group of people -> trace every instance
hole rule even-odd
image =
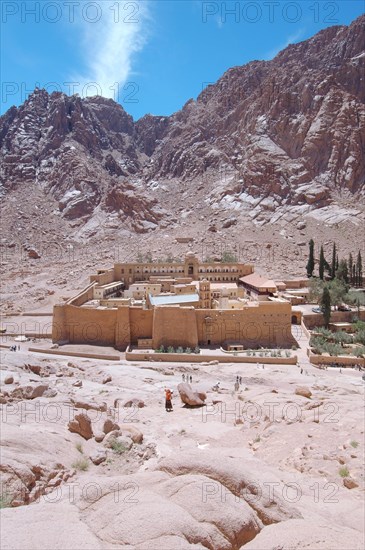
[[[17,345],[13,344],[15,345],[10,346],[9,350],[15,352],[17,351],[18,348],[18,352],[20,350],[20,346],[19,344],[17,348]]]
[[[242,377],[237,375],[236,378],[236,380],[234,386],[234,390],[237,391],[238,391],[240,386],[242,383]]]
[[[192,383],[193,379],[192,380],[192,375],[189,376],[189,375],[182,374],[182,381],[185,382],[185,380],[188,384],[189,382]]]

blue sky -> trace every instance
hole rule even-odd
[[[69,94],[92,95],[99,94],[116,99],[136,120],[147,113],[158,115],[168,115],[178,110],[191,98],[196,98],[208,83],[214,83],[228,68],[246,63],[255,59],[271,59],[288,44],[307,39],[323,28],[337,24],[347,25],[364,11],[364,0],[342,0],[334,2],[325,0],[282,1],[278,0],[205,1],[201,0],[95,0],[47,0],[31,1],[1,0],[1,114],[12,105],[20,105],[37,85],[51,92],[57,89]]]

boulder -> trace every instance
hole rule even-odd
[[[34,399],[43,396],[44,392],[48,389],[49,386],[45,384],[38,384],[40,385],[33,386],[29,385],[25,386],[20,386],[11,392],[11,397],[18,399]]]
[[[82,387],[83,383],[82,380],[76,380],[72,385],[72,386],[77,387]]]
[[[237,218],[233,217],[224,221],[222,225],[223,228],[228,228],[232,226],[237,224]]]
[[[7,397],[4,393],[0,392],[0,404],[6,404],[7,402],[7,398],[5,397]]]
[[[141,444],[143,440],[143,433],[132,425],[128,424],[121,424],[119,429],[109,432],[106,436],[104,440],[105,445],[110,439],[114,439],[118,437],[125,436],[130,437],[133,442],[137,444]]]
[[[102,432],[98,432],[94,434],[95,441],[99,443],[103,441],[105,437],[105,434]]]
[[[103,384],[105,384],[112,381],[112,377],[109,375],[108,375],[104,377],[102,381]]]
[[[101,449],[100,449],[89,455],[90,460],[94,463],[92,464],[98,465],[105,461],[107,457],[107,452]]]
[[[14,378],[13,375],[7,375],[4,380],[4,384],[12,384],[14,382]]]
[[[132,398],[125,402],[123,406],[124,407],[128,408],[129,407],[141,408],[145,407],[145,404],[143,400],[136,398]]]
[[[132,447],[133,443],[132,439],[128,436],[125,436],[121,435],[123,436],[112,437],[108,439],[105,443],[105,447],[112,448],[116,443],[121,449],[120,454],[125,451],[129,451]]]
[[[345,477],[343,480],[343,484],[346,488],[351,489],[358,487],[358,483],[352,478],[348,477]]]
[[[179,392],[181,400],[185,404],[189,406],[201,406],[205,405],[206,394],[202,392],[196,392],[192,390],[190,384],[186,383],[180,383],[177,388]]]
[[[302,230],[306,228],[307,225],[306,222],[302,221],[299,221],[296,226],[298,230]]]
[[[94,410],[102,412],[106,412],[107,408],[107,404],[105,403],[98,403],[91,401],[75,399],[71,399],[72,403],[75,408],[79,408],[87,410]]]
[[[52,398],[56,396],[57,396],[58,393],[56,389],[53,388],[49,388],[44,392],[43,397]]]
[[[90,418],[82,413],[75,415],[75,418],[68,423],[68,428],[70,432],[80,434],[85,440],[92,439],[93,435],[92,427]]]
[[[120,428],[118,424],[117,424],[112,420],[108,418],[109,419],[106,419],[103,426],[103,430],[104,434],[107,434],[113,431],[121,429]]]
[[[31,247],[29,248],[28,249],[28,257],[32,259],[40,259],[41,257],[40,253],[37,251],[35,247]]]
[[[305,397],[309,399],[311,398],[312,394],[308,387],[304,386],[297,386],[295,390],[295,394],[298,395]]]

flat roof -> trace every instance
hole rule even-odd
[[[256,273],[252,273],[252,274],[242,277],[239,280],[244,283],[246,283],[251,286],[258,288],[277,288],[275,283],[273,280],[267,279]]]
[[[154,296],[148,295],[152,306],[179,304],[190,303],[195,302],[199,302],[199,294],[182,294],[178,295],[158,296]]]
[[[220,289],[225,288],[230,289],[237,289],[237,283],[233,282],[211,282],[210,285],[211,289]]]
[[[124,285],[124,282],[122,281],[113,281],[115,282],[105,284],[103,285],[99,285],[94,288],[98,289],[103,289],[112,288],[113,286]]]

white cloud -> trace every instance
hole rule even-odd
[[[79,74],[72,76],[71,81],[80,83],[84,95],[100,95],[117,100],[121,89],[131,81],[133,56],[138,52],[142,50],[147,40],[150,17],[149,4],[148,0],[140,1],[107,1],[99,2],[101,16],[98,22],[93,23],[84,19],[80,25],[82,57],[84,61],[85,67]],[[94,12],[90,12],[90,18],[96,17]],[[91,83],[95,83],[94,87]]]
[[[273,59],[278,53],[284,49],[290,44],[292,44],[296,42],[301,38],[303,37],[305,30],[304,28],[300,28],[296,33],[289,35],[285,42],[283,43],[279,46],[269,51],[264,57],[264,59],[269,60]]]

